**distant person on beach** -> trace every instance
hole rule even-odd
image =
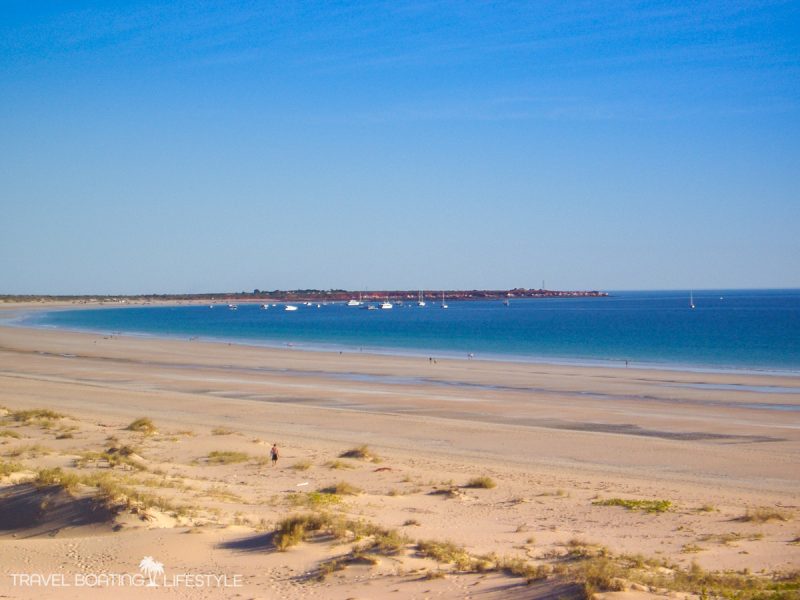
[[[272,447],[270,453],[273,468],[276,465],[279,457],[279,453],[278,448],[276,442]]]

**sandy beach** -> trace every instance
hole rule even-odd
[[[0,595],[13,598],[137,597],[137,587],[23,585],[15,573],[62,574],[66,583],[85,573],[139,573],[145,555],[161,562],[165,573],[223,574],[240,585],[164,586],[147,592],[178,597],[285,598],[530,598],[581,596],[587,588],[584,561],[615,563],[639,556],[639,573],[608,570],[610,585],[591,585],[607,597],[689,593],[665,583],[669,573],[697,570],[769,575],[796,572],[800,563],[800,377],[545,365],[279,350],[225,344],[0,327],[0,463],[17,465],[0,479]],[[59,468],[64,474],[116,476],[128,492],[125,504],[97,509],[96,490],[84,480],[62,494],[40,471]],[[323,527],[280,552],[279,522],[293,514],[319,514],[350,521],[341,534]],[[471,561],[445,560],[420,541],[453,542]],[[144,491],[164,501],[130,501],[130,490]],[[156,431],[127,430],[139,418],[149,418]],[[396,541],[390,551],[376,543],[378,528]],[[276,442],[281,452],[276,466],[270,465],[269,450]],[[38,502],[41,508],[23,519],[23,508]],[[365,456],[341,456],[365,445]],[[377,528],[359,534],[355,521]],[[36,409],[52,411],[58,415],[24,413]]]

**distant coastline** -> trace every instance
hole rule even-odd
[[[359,297],[366,303],[388,299],[402,301],[417,301],[420,297],[427,301],[440,300],[443,296],[450,300],[496,300],[518,298],[567,298],[606,297],[608,293],[595,290],[559,290],[514,288],[506,290],[475,289],[471,290],[437,290],[433,291],[411,290],[358,290],[330,289],[274,290],[270,291],[255,289],[253,291],[179,294],[146,294],[124,295],[115,294],[53,295],[48,294],[0,295],[0,302],[6,303],[49,302],[105,303],[183,301],[213,302],[282,301],[325,301],[329,302],[346,301]]]

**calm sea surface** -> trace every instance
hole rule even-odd
[[[370,311],[338,304],[299,306],[296,312],[285,311],[282,303],[264,310],[257,304],[240,304],[237,311],[228,310],[226,303],[206,306],[106,308],[94,310],[63,310],[25,315],[22,324],[58,328],[226,341],[275,346],[291,345],[300,348],[448,356],[524,360],[535,361],[624,364],[625,359],[636,365],[759,370],[800,372],[800,290],[721,290],[694,292],[695,310],[690,309],[688,292],[617,292],[606,298],[512,300],[507,308],[500,301],[450,302],[446,311],[435,301],[422,308],[413,303],[387,310]]]

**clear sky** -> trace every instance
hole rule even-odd
[[[538,287],[544,278],[551,289],[642,289],[740,287],[800,287],[800,2],[674,2],[435,2],[40,2],[4,0],[0,4],[0,293],[147,293],[302,288],[479,288]]]

